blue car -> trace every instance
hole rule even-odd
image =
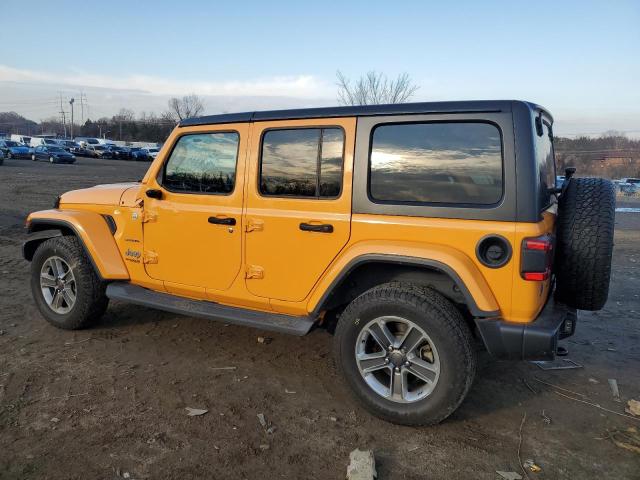
[[[47,160],[51,163],[74,163],[76,159],[75,156],[58,146],[40,145],[35,148],[31,157],[33,161],[42,160]]]
[[[132,159],[138,161],[146,161],[150,159],[150,158],[147,153],[147,151],[141,148],[137,147],[134,147],[130,148],[130,154]]]
[[[28,147],[23,144],[14,141],[8,140],[0,142],[0,148],[4,153],[5,157],[8,159],[16,158],[17,159],[21,158],[26,159],[30,158],[30,151]]]

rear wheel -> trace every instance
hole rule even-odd
[[[52,156],[49,157],[49,162],[53,164],[54,162],[54,157]]]
[[[426,425],[439,423],[455,411],[465,397],[473,381],[476,363],[470,331],[460,313],[450,302],[435,291],[409,284],[389,283],[371,289],[353,301],[344,311],[337,325],[335,339],[335,357],[344,379],[367,410],[388,421],[409,425]]]
[[[557,283],[556,298],[560,301],[578,309],[587,310],[600,310],[606,302],[608,296],[612,256],[615,215],[615,188],[611,181],[599,178],[572,178],[560,198],[558,207],[557,242],[555,269]]]
[[[7,159],[12,159],[12,153],[9,151],[7,154]]]
[[[37,155],[33,154],[32,153],[31,158],[34,162],[35,161],[37,160],[36,156]]]
[[[106,286],[99,278],[77,238],[72,236],[62,236],[46,240],[38,246],[31,263],[31,284],[32,294],[41,313],[48,322],[59,328],[66,329],[77,329],[84,328],[100,318],[107,308],[108,300],[105,294]]]

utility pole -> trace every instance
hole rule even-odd
[[[84,104],[86,101],[86,95],[81,91],[80,92],[81,113],[81,126],[84,125]]]
[[[63,107],[62,93],[60,91],[60,105],[61,111],[60,109],[61,118],[63,125],[64,135],[65,139],[67,137],[66,126],[66,122],[65,113]]]
[[[70,134],[72,142],[74,138],[73,130],[74,124],[74,106],[73,108],[74,102],[74,98],[71,98],[69,102],[71,106],[71,119]]]

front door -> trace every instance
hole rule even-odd
[[[348,241],[350,233],[351,211],[351,180],[356,119],[352,118],[254,122],[250,151],[251,155],[246,206],[246,284],[249,291],[258,296],[293,302],[304,300],[324,271]]]
[[[205,289],[220,290],[228,289],[239,272],[241,264],[241,244],[244,171],[244,154],[247,142],[248,124],[226,125],[221,131],[207,127],[198,127],[177,137],[171,150],[156,178],[150,180],[145,196],[143,220],[145,269],[150,277],[164,281],[165,285],[172,284],[201,292]]]

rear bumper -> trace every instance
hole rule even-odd
[[[502,359],[531,360],[553,360],[555,356],[559,339],[567,337],[573,334],[577,320],[577,311],[565,305],[557,303],[550,299],[535,321],[528,323],[515,323],[497,319],[476,319],[476,324],[486,347],[492,356]]]

